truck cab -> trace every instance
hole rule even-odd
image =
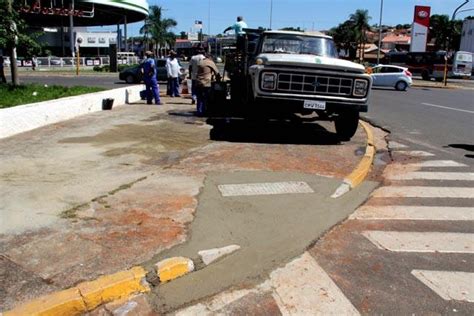
[[[237,53],[226,58],[226,67],[230,80],[231,99],[236,106],[245,107],[248,114],[258,113],[270,117],[277,112],[280,118],[282,115],[311,115],[317,120],[327,120],[334,121],[337,133],[341,140],[348,140],[355,134],[358,124],[359,112],[367,112],[372,79],[366,74],[363,66],[355,63],[339,59],[334,43],[331,37],[318,32],[313,33],[288,31],[262,31],[248,30],[245,43],[241,53]]]

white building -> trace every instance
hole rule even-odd
[[[467,19],[465,20],[464,20],[461,34],[460,51],[467,51],[473,53],[474,53],[474,33],[473,35],[474,27],[474,19]]]

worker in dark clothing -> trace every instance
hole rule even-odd
[[[153,53],[149,51],[145,52],[146,60],[142,63],[143,76],[146,88],[146,94],[147,104],[152,104],[153,99],[155,100],[155,104],[159,105],[162,104],[160,99],[159,90],[159,86],[157,80],[157,74],[155,61],[153,58]]]

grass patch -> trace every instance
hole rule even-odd
[[[48,86],[37,84],[27,84],[16,87],[9,85],[0,84],[0,108],[6,108],[26,104],[56,99],[66,97],[102,91],[106,89],[97,87],[92,87],[76,86],[72,87],[56,86]]]

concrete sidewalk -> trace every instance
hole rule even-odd
[[[299,127],[280,123],[250,125],[240,121],[230,121],[223,142],[210,140],[211,127],[203,119],[195,117],[189,99],[164,99],[166,105],[162,107],[136,104],[80,117],[76,119],[49,126],[0,141],[0,189],[3,194],[0,204],[1,223],[0,232],[0,261],[2,289],[0,293],[0,310],[4,311],[33,298],[142,263],[152,262],[178,248],[171,248],[200,235],[190,227],[197,213],[206,216],[206,210],[198,208],[207,178],[235,172],[250,172],[258,176],[245,178],[242,182],[259,182],[258,172],[278,173],[288,179],[308,179],[318,175],[321,183],[313,188],[324,187],[325,179],[335,187],[342,178],[350,172],[360,159],[361,150],[365,145],[365,136],[361,128],[351,142],[340,145],[332,132],[332,123]],[[338,208],[337,218],[342,218],[357,206],[376,184],[372,183],[363,189],[360,199],[347,198]],[[312,237],[307,234],[295,248],[300,249],[317,237],[317,233]],[[259,211],[257,203],[256,213],[265,211],[265,218],[273,218],[270,206]],[[314,200],[304,207],[319,207],[319,201]],[[291,249],[282,256],[289,259],[295,251]],[[220,205],[208,208],[210,212],[218,212]],[[298,195],[290,197],[289,201],[299,200]],[[225,283],[211,291],[220,291]],[[323,190],[332,191],[333,187],[328,186]],[[278,258],[274,258],[274,264],[278,266]]]

